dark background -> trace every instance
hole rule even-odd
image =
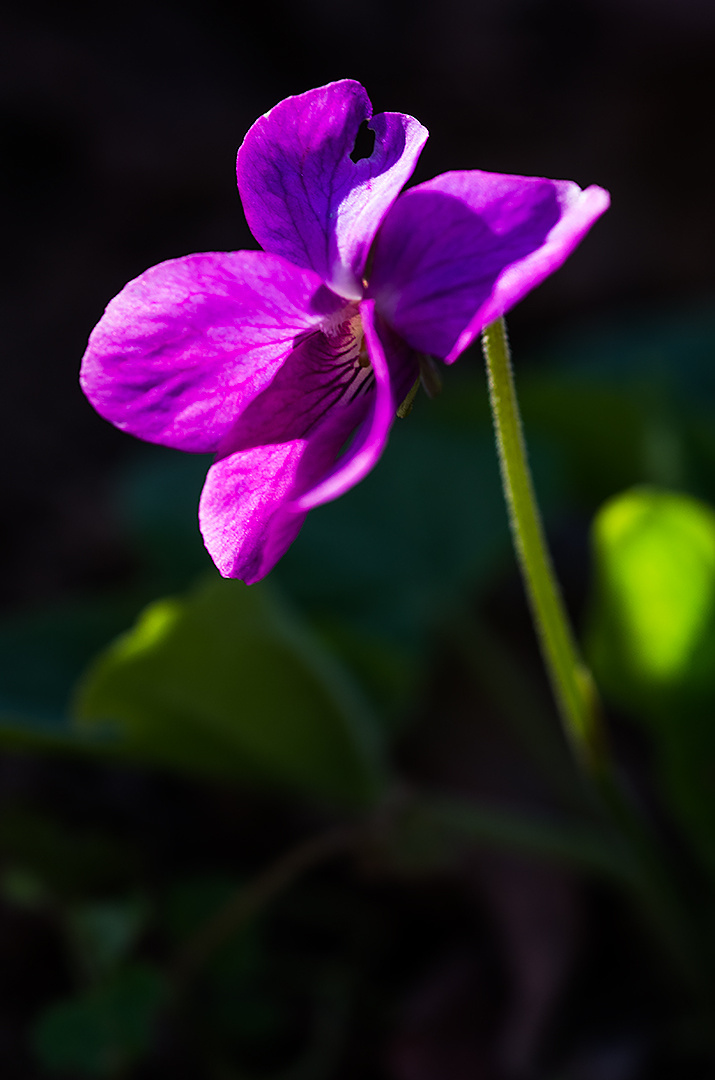
[[[129,3],[119,5],[19,3],[0,18],[0,128],[3,151],[2,395],[0,421],[0,602],[13,606],[121,576],[122,551],[104,504],[109,467],[128,451],[129,441],[96,417],[78,390],[76,375],[87,336],[108,301],[126,281],[157,261],[194,251],[252,246],[237,196],[234,172],[235,151],[252,121],[283,97],[343,76],[365,83],[376,110],[411,112],[432,131],[415,178],[424,180],[446,169],[471,167],[596,182],[612,191],[613,207],[563,271],[526,300],[513,315],[512,326],[525,346],[555,325],[597,312],[651,307],[705,296],[712,285],[715,238],[713,113],[715,106],[715,6],[708,0],[494,0],[423,2],[305,0],[301,3]]]
[[[80,597],[127,603],[127,609],[91,623],[77,670],[152,597],[186,588],[162,532],[149,595],[130,594],[142,570],[116,497],[123,474],[151,459],[93,412],[76,381],[87,338],[109,299],[151,264],[191,252],[252,247],[235,186],[235,153],[250,124],[282,98],[346,76],[365,84],[375,109],[410,112],[432,132],[413,180],[467,167],[568,179],[609,188],[613,206],[565,266],[508,317],[518,370],[545,360],[558,333],[614,354],[599,358],[612,377],[621,360],[619,335],[592,336],[591,327],[635,324],[631,342],[623,344],[637,375],[624,377],[625,422],[652,407],[632,387],[655,354],[653,383],[662,376],[656,341],[661,315],[675,315],[665,360],[677,364],[688,317],[712,303],[714,270],[715,4],[710,0],[396,0],[202,3],[40,4],[28,0],[0,14],[0,124],[4,254],[0,317],[3,383],[0,405],[0,703],[16,666],[30,691],[52,681],[57,644],[73,635],[66,614]],[[370,866],[328,868],[291,893],[267,932],[265,977],[299,998],[323,955],[356,978],[356,1001],[334,1075],[385,1080],[501,1080],[524,1076],[546,1038],[548,1059],[573,1062],[567,1080],[669,1080],[673,1075],[711,1076],[682,1066],[688,1050],[663,1062],[658,1043],[670,984],[614,896],[539,862],[473,852],[456,880],[414,882]],[[163,897],[189,872],[226,874],[232,889],[318,826],[303,802],[90,760],[4,752],[0,757],[0,857],[10,868],[36,865],[40,883],[82,867],[66,910],[136,890],[151,902],[139,956],[167,967]],[[518,678],[491,671],[484,639],[471,643],[481,667],[434,635],[425,694],[395,755],[401,778],[518,808],[551,805],[504,735],[503,702],[489,697],[499,679],[531,705],[550,702],[510,552],[507,569],[489,581],[480,613],[513,649]],[[9,899],[0,866],[0,1071],[12,1080],[48,1076],[31,1047],[36,1018],[77,990],[56,913]],[[389,448],[408,467],[433,469],[432,489],[444,488],[446,502],[408,507],[391,488],[384,518],[370,480],[347,498],[347,562],[360,563],[360,516],[400,529],[374,558],[392,564],[395,580],[425,566],[399,551],[449,502],[444,518],[508,541],[484,399],[484,440],[468,444],[476,456],[444,484],[418,433]],[[560,576],[577,617],[586,593],[588,522],[602,500],[643,477],[627,460],[620,480],[618,417],[600,420],[597,403],[563,425],[566,464],[582,418],[591,470],[582,502],[561,512],[551,539]],[[184,1013],[160,1023],[139,1078],[204,1077],[215,1046],[234,1045],[207,1025],[208,1056],[194,1029],[219,1010],[200,984]],[[611,710],[619,755],[648,799],[652,751],[645,736]],[[261,1069],[290,1060],[301,1010],[278,1034],[240,1035],[235,1059],[244,1065],[254,1037]],[[250,1016],[255,981],[249,971],[240,1005],[222,994],[227,1029]],[[484,460],[486,501],[462,507],[460,487],[472,486]],[[299,580],[308,543],[295,545],[282,568]],[[712,318],[689,348],[708,367]],[[538,442],[526,418],[532,455],[549,525],[548,484],[540,484]],[[313,530],[314,562],[337,544]],[[709,485],[690,484],[712,502],[713,455],[704,458]],[[445,565],[454,556],[440,532],[433,541]],[[58,613],[37,631],[31,621],[54,604]],[[168,452],[156,451],[160,477],[172,475]],[[447,380],[480,361],[474,348]],[[310,516],[330,533],[330,508]],[[195,517],[182,504],[180,533],[189,518],[199,545]],[[127,868],[111,845],[127,843]],[[655,391],[653,413],[668,415]],[[83,842],[95,827],[97,849]]]

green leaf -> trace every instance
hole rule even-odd
[[[636,488],[613,499],[602,508],[594,523],[595,587],[586,646],[596,678],[608,697],[645,722],[654,737],[660,774],[667,799],[715,873],[715,563],[715,512],[707,505],[687,495],[650,488]]]
[[[56,1003],[40,1017],[33,1034],[34,1050],[44,1067],[52,1071],[77,1073],[84,1076],[111,1077],[120,1075],[149,1048],[156,1015],[165,997],[165,984],[158,972],[148,966],[136,964],[125,968],[111,981],[92,993]]]
[[[594,522],[597,587],[590,637],[590,652],[601,679],[630,700],[660,711],[678,693],[691,695],[715,691],[715,667],[710,649],[715,643],[715,511],[689,496],[650,488],[636,488],[607,502]]]
[[[98,658],[79,685],[75,713],[81,724],[113,734],[119,749],[130,757],[195,773],[282,787],[344,804],[361,805],[379,795],[382,776],[376,721],[346,671],[319,645],[305,626],[279,604],[272,590],[264,585],[249,588],[239,582],[210,578],[184,598],[165,599],[148,606],[135,625]]]

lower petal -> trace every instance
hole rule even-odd
[[[305,437],[237,450],[217,460],[209,470],[200,501],[199,524],[208,551],[223,576],[242,579],[250,585],[264,577],[288,549],[298,534],[309,508],[299,506],[300,495],[315,487],[333,467],[341,449],[365,413],[365,405],[361,402],[353,407],[336,410]]]
[[[206,547],[223,577],[242,579],[250,585],[265,576],[286,551],[298,534],[306,515],[287,509],[290,493],[294,490],[307,448],[306,440],[295,440],[291,442],[237,452],[216,462],[210,469],[202,492],[199,509],[199,523]]]

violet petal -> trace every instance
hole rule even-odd
[[[402,194],[392,207],[381,227],[375,244],[373,269],[367,295],[375,298],[378,312],[416,349],[452,363],[490,321],[505,313],[563,262],[610,203],[608,193],[595,185],[583,191],[573,182],[473,171],[445,173]]]
[[[81,386],[98,412],[123,430],[147,440],[192,452],[214,451],[235,422],[237,414],[267,386],[294,346],[295,339],[310,332],[344,304],[311,271],[298,269],[280,257],[261,252],[201,253],[158,264],[129,283],[112,301],[90,337],[81,370]]]
[[[412,173],[428,133],[414,118],[394,112],[372,116],[372,107],[364,88],[354,80],[341,80],[282,101],[252,125],[237,155],[237,183],[250,229],[265,250],[284,256],[300,267],[312,268],[336,291],[351,300],[362,296],[362,279],[370,245],[385,214]],[[358,130],[365,119],[376,135],[372,156],[354,162],[351,158]]]
[[[297,474],[307,447],[305,440],[294,441],[237,452],[216,462],[209,470],[200,500],[199,523],[205,544],[216,566],[224,577],[239,578],[250,584],[262,578],[283,555],[300,531],[305,515],[285,511],[286,498],[295,484]]]

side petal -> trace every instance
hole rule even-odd
[[[472,171],[447,173],[405,192],[394,204],[381,227],[375,244],[373,269],[367,295],[376,299],[377,310],[414,348],[453,363],[487,324],[507,311],[561,265],[609,204],[609,193],[594,185],[583,191],[573,182]]]
[[[82,363],[80,379],[83,390],[99,413],[119,428],[146,440],[189,451],[213,452],[234,424],[237,414],[269,384],[299,337],[315,329],[344,305],[313,272],[299,269],[278,256],[248,252],[196,254],[158,264],[132,281],[112,300],[92,333]]]
[[[251,585],[265,576],[286,551],[298,534],[306,515],[286,510],[286,502],[295,484],[307,447],[304,439],[237,452],[216,462],[209,470],[199,503],[199,523],[206,548],[223,577],[238,578]]]
[[[397,409],[420,373],[415,353],[376,315],[374,302],[366,301],[361,304],[362,327],[374,377],[371,413],[364,421],[353,443],[329,473],[318,483],[292,502],[295,509],[305,511],[338,497],[355,485],[375,466],[384,449]]]
[[[354,80],[344,80],[283,100],[251,127],[237,155],[237,183],[250,229],[265,250],[284,256],[296,265],[316,271],[331,288],[350,300],[362,297],[362,278],[370,245],[385,214],[411,174],[429,133],[413,117],[397,113],[385,113],[372,117],[372,107],[364,88]],[[360,124],[373,117],[368,126],[376,133],[372,156],[354,162],[351,158]]]

